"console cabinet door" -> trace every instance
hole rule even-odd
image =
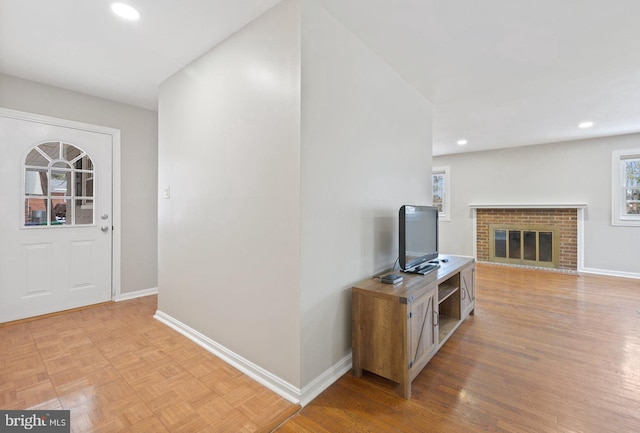
[[[437,310],[436,287],[434,289],[421,296],[410,304],[409,349],[410,368],[417,374],[430,358],[437,346],[437,332],[435,315]],[[412,377],[416,376],[413,373]]]
[[[464,319],[470,312],[473,314],[475,298],[475,269],[472,267],[468,267],[460,272],[461,302],[461,308]]]

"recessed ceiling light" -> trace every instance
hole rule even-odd
[[[111,8],[114,13],[120,17],[127,20],[136,21],[140,18],[140,13],[136,9],[129,5],[122,3],[112,3]]]
[[[468,142],[467,140],[463,139],[457,141],[457,145],[462,146],[466,145]]]
[[[583,129],[592,127],[594,124],[594,123],[590,121],[586,121],[584,122],[583,122],[578,125],[580,127],[578,128],[583,128]]]

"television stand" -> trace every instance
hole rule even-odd
[[[405,276],[403,282],[395,285],[383,284],[377,279],[370,279],[360,282],[352,288],[352,327],[353,375],[361,378],[364,369],[398,384],[398,393],[406,399],[411,398],[411,382],[420,372],[468,316],[474,314],[475,304],[475,259],[466,257],[446,256],[447,261],[441,261],[440,267],[426,275],[410,274]]]

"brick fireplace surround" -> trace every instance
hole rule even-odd
[[[510,224],[555,226],[558,230],[559,244],[559,251],[558,270],[576,271],[578,267],[578,223],[580,206],[574,207],[552,208],[519,208],[515,207],[475,208],[476,216],[476,248],[477,260],[486,262],[490,261],[489,246],[489,225],[494,224]]]

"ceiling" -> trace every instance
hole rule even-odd
[[[482,0],[317,0],[422,94],[434,104],[434,155],[447,154],[640,132],[640,24],[640,0]],[[109,11],[110,0],[0,0],[0,73],[11,75],[155,110],[159,83],[277,3],[277,0],[134,0],[127,1],[141,12],[142,20],[133,23],[120,20]],[[577,128],[582,121],[593,121],[595,126],[585,129]],[[462,139],[468,140],[465,146],[455,144]]]

